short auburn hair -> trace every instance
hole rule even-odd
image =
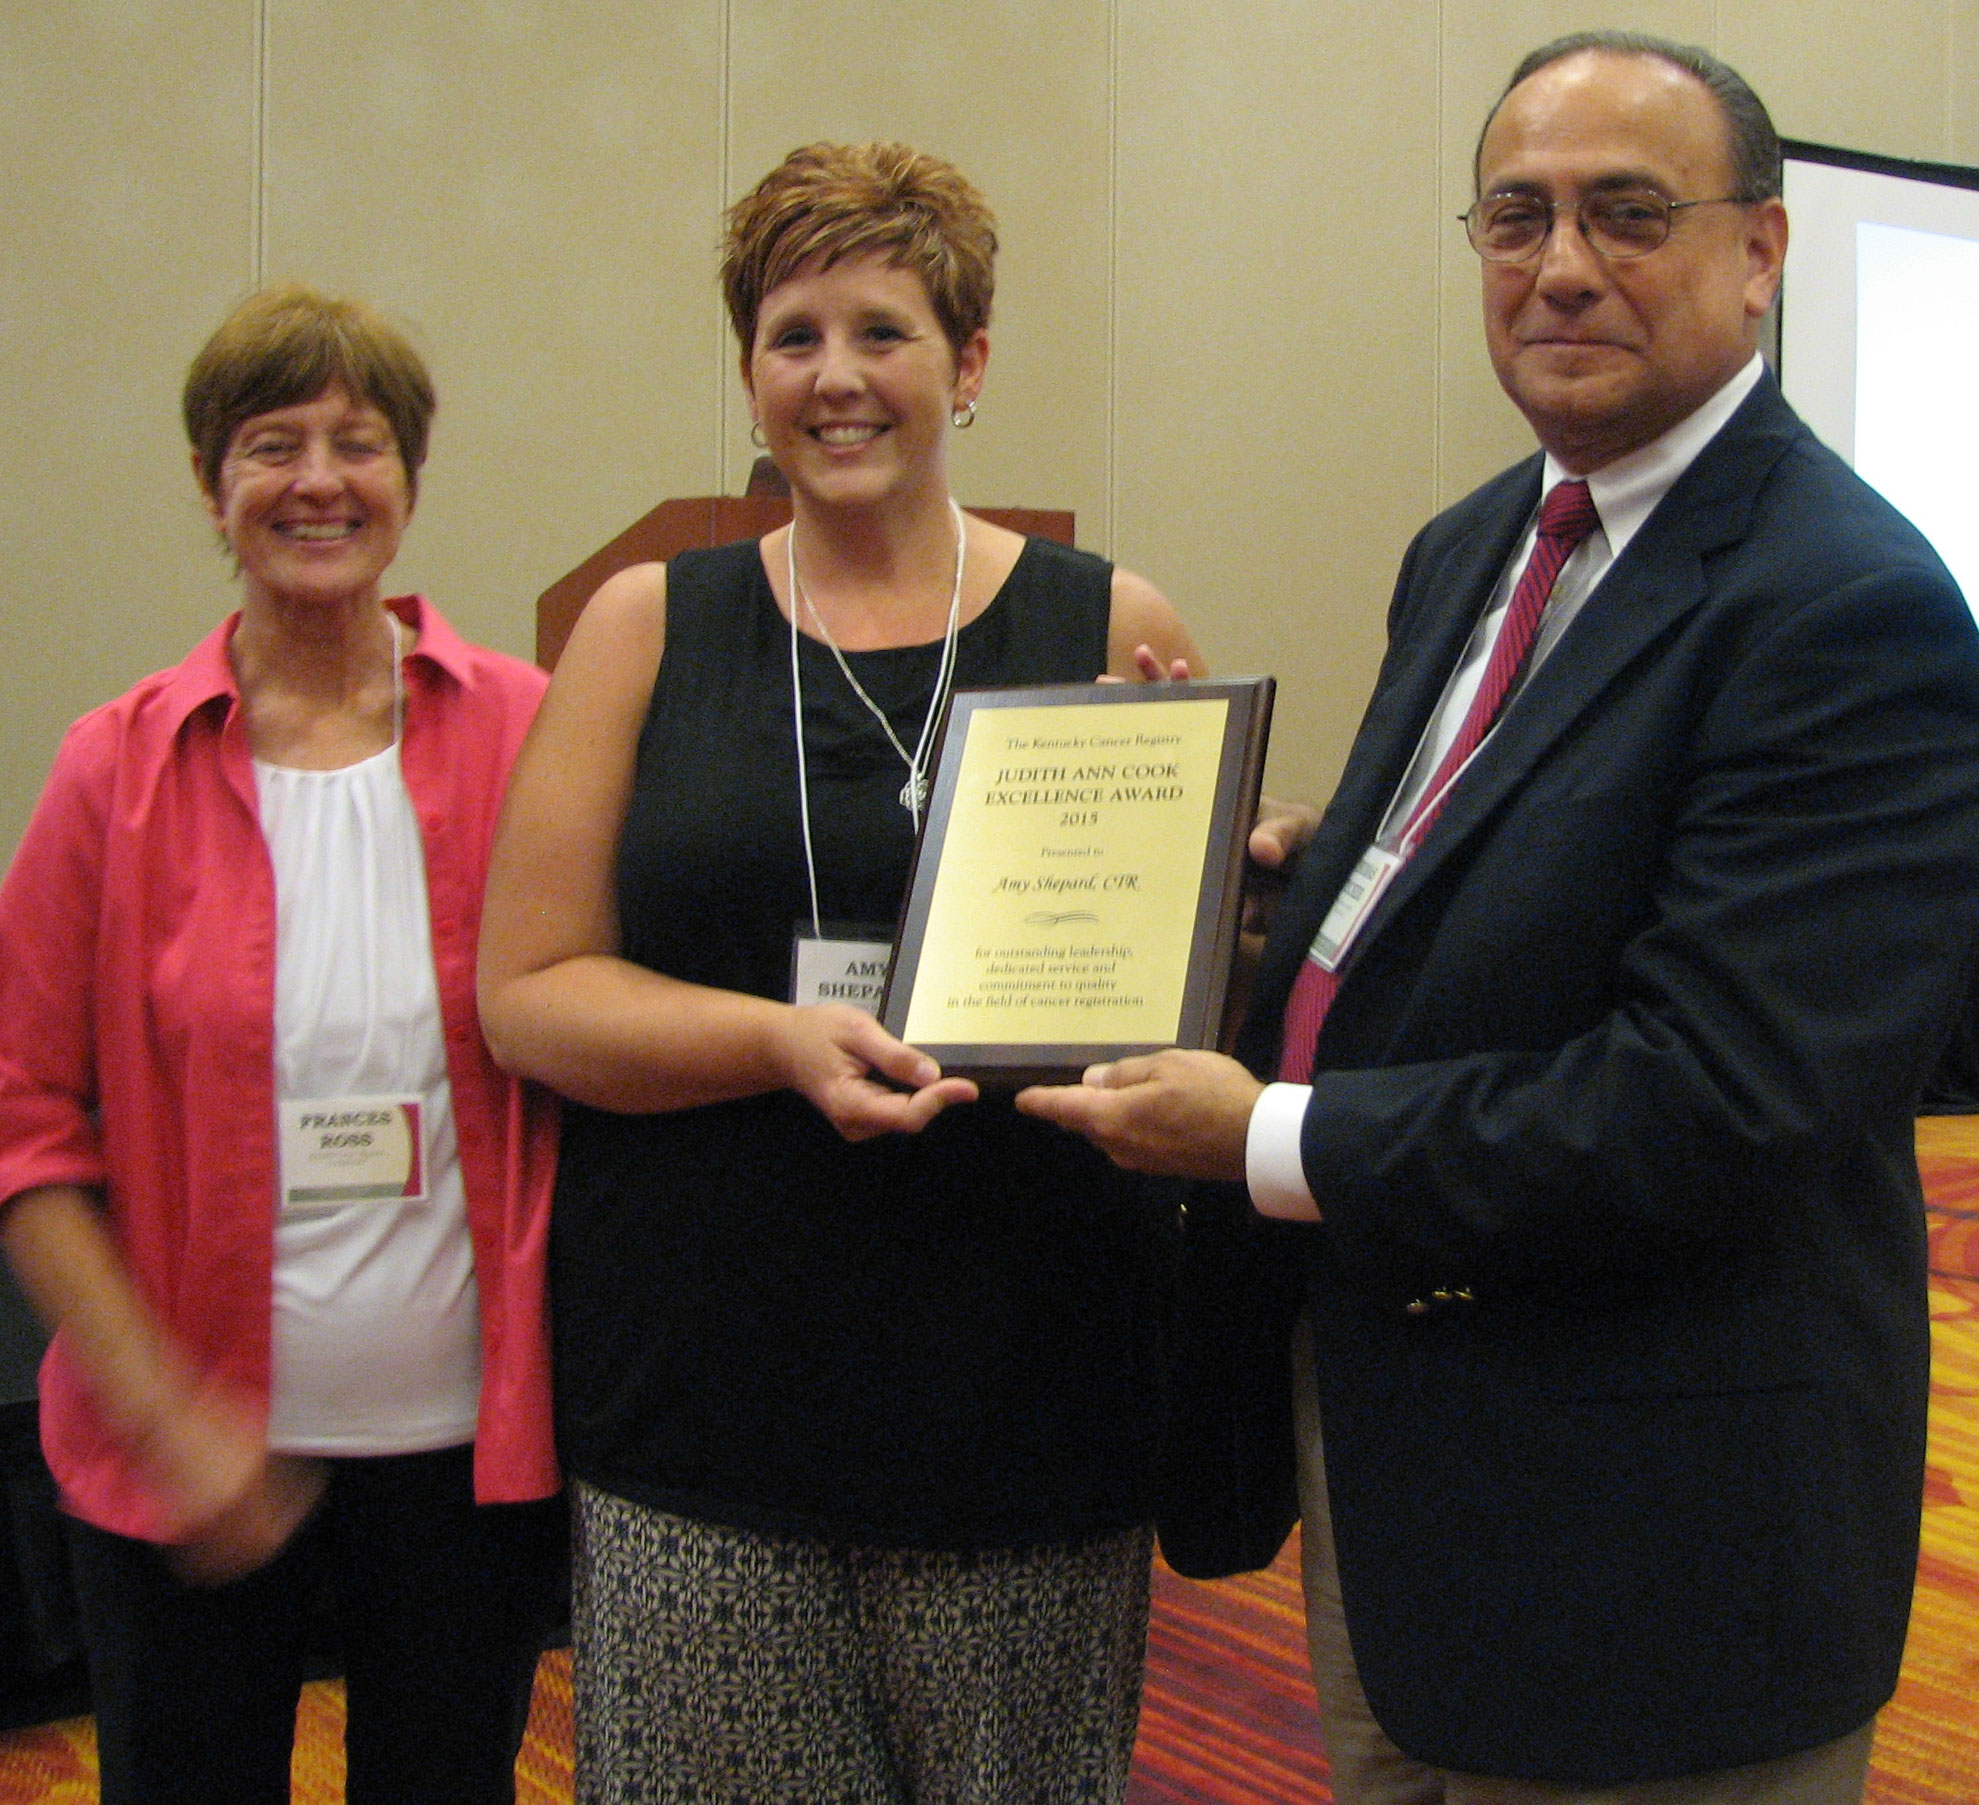
[[[876,142],[854,145],[815,143],[793,151],[728,211],[721,270],[724,299],[745,360],[753,349],[756,322],[765,297],[809,260],[820,259],[825,267],[847,258],[876,254],[918,274],[954,351],[990,322],[997,242],[995,221],[981,194],[948,162],[903,144]]]
[[[239,304],[196,356],[188,372],[182,402],[185,427],[194,452],[199,483],[208,495],[218,496],[220,472],[233,435],[245,421],[263,413],[314,399],[335,384],[385,415],[414,496],[437,403],[425,364],[406,337],[378,312],[360,300],[328,297],[301,283],[285,282],[262,290]]]

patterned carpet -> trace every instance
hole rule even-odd
[[[1917,1597],[1901,1686],[1880,1722],[1867,1805],[1970,1805],[1979,1800],[1979,1118],[1927,1118],[1919,1123],[1918,1153],[1930,1209],[1934,1351],[1931,1441]],[[1331,1805],[1304,1657],[1295,1541],[1270,1572],[1212,1586],[1196,1586],[1157,1567],[1146,1700],[1129,1799],[1140,1805]],[[85,1718],[0,1736],[0,1805],[94,1805],[96,1794],[93,1730]],[[539,1670],[534,1714],[518,1770],[518,1805],[566,1805],[572,1794],[568,1656],[553,1652]],[[293,1795],[297,1805],[336,1805],[342,1798],[342,1691],[328,1683],[309,1687],[301,1710]]]
[[[1933,1366],[1930,1436],[1918,1588],[1899,1691],[1880,1719],[1869,1799],[1873,1805],[1969,1805],[1979,1798],[1979,1118],[1921,1118],[1918,1127],[1918,1156],[1929,1209],[1932,1272]]]

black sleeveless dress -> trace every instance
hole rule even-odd
[[[889,1547],[991,1549],[1084,1538],[1148,1521],[1173,1216],[1080,1139],[992,1100],[946,1111],[921,1134],[846,1144],[809,1103],[788,1092],[647,1117],[568,1108],[552,1233],[551,1290],[559,1444],[569,1473],[615,1496],[727,1526]],[[667,643],[641,745],[619,856],[618,899],[625,956],[694,982],[787,999],[793,928],[810,918],[796,779],[789,630],[751,542],[683,555],[669,566]],[[823,917],[889,934],[905,888],[913,829],[897,798],[905,768],[822,645],[799,636],[810,813]],[[1105,668],[1111,568],[1093,556],[1032,539],[996,598],[958,637],[958,688],[1091,680]],[[856,674],[910,749],[920,733],[940,644],[848,654]]]

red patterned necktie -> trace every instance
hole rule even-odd
[[[1518,580],[1480,682],[1458,732],[1408,818],[1397,846],[1405,859],[1420,845],[1443,807],[1461,769],[1489,731],[1530,652],[1546,604],[1559,573],[1569,557],[1600,523],[1585,481],[1559,482],[1543,501],[1534,548]],[[1286,1008],[1279,1075],[1284,1082],[1309,1083],[1319,1030],[1341,981],[1341,971],[1329,971],[1309,955],[1300,970]]]

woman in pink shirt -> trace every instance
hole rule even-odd
[[[491,1064],[475,1016],[473,961],[488,847],[507,771],[544,686],[532,666],[465,644],[419,596],[386,598],[381,583],[412,513],[434,400],[412,347],[369,308],[285,285],[244,302],[194,361],[183,398],[195,480],[241,579],[241,608],[176,667],[148,678],[71,729],[0,895],[0,1242],[55,1334],[42,1375],[43,1444],[70,1513],[107,1801],[286,1802],[305,1608],[328,1585],[341,1626],[348,1693],[349,1800],[506,1805],[560,1547],[542,1303],[542,1256],[556,1129],[548,1105]]]

